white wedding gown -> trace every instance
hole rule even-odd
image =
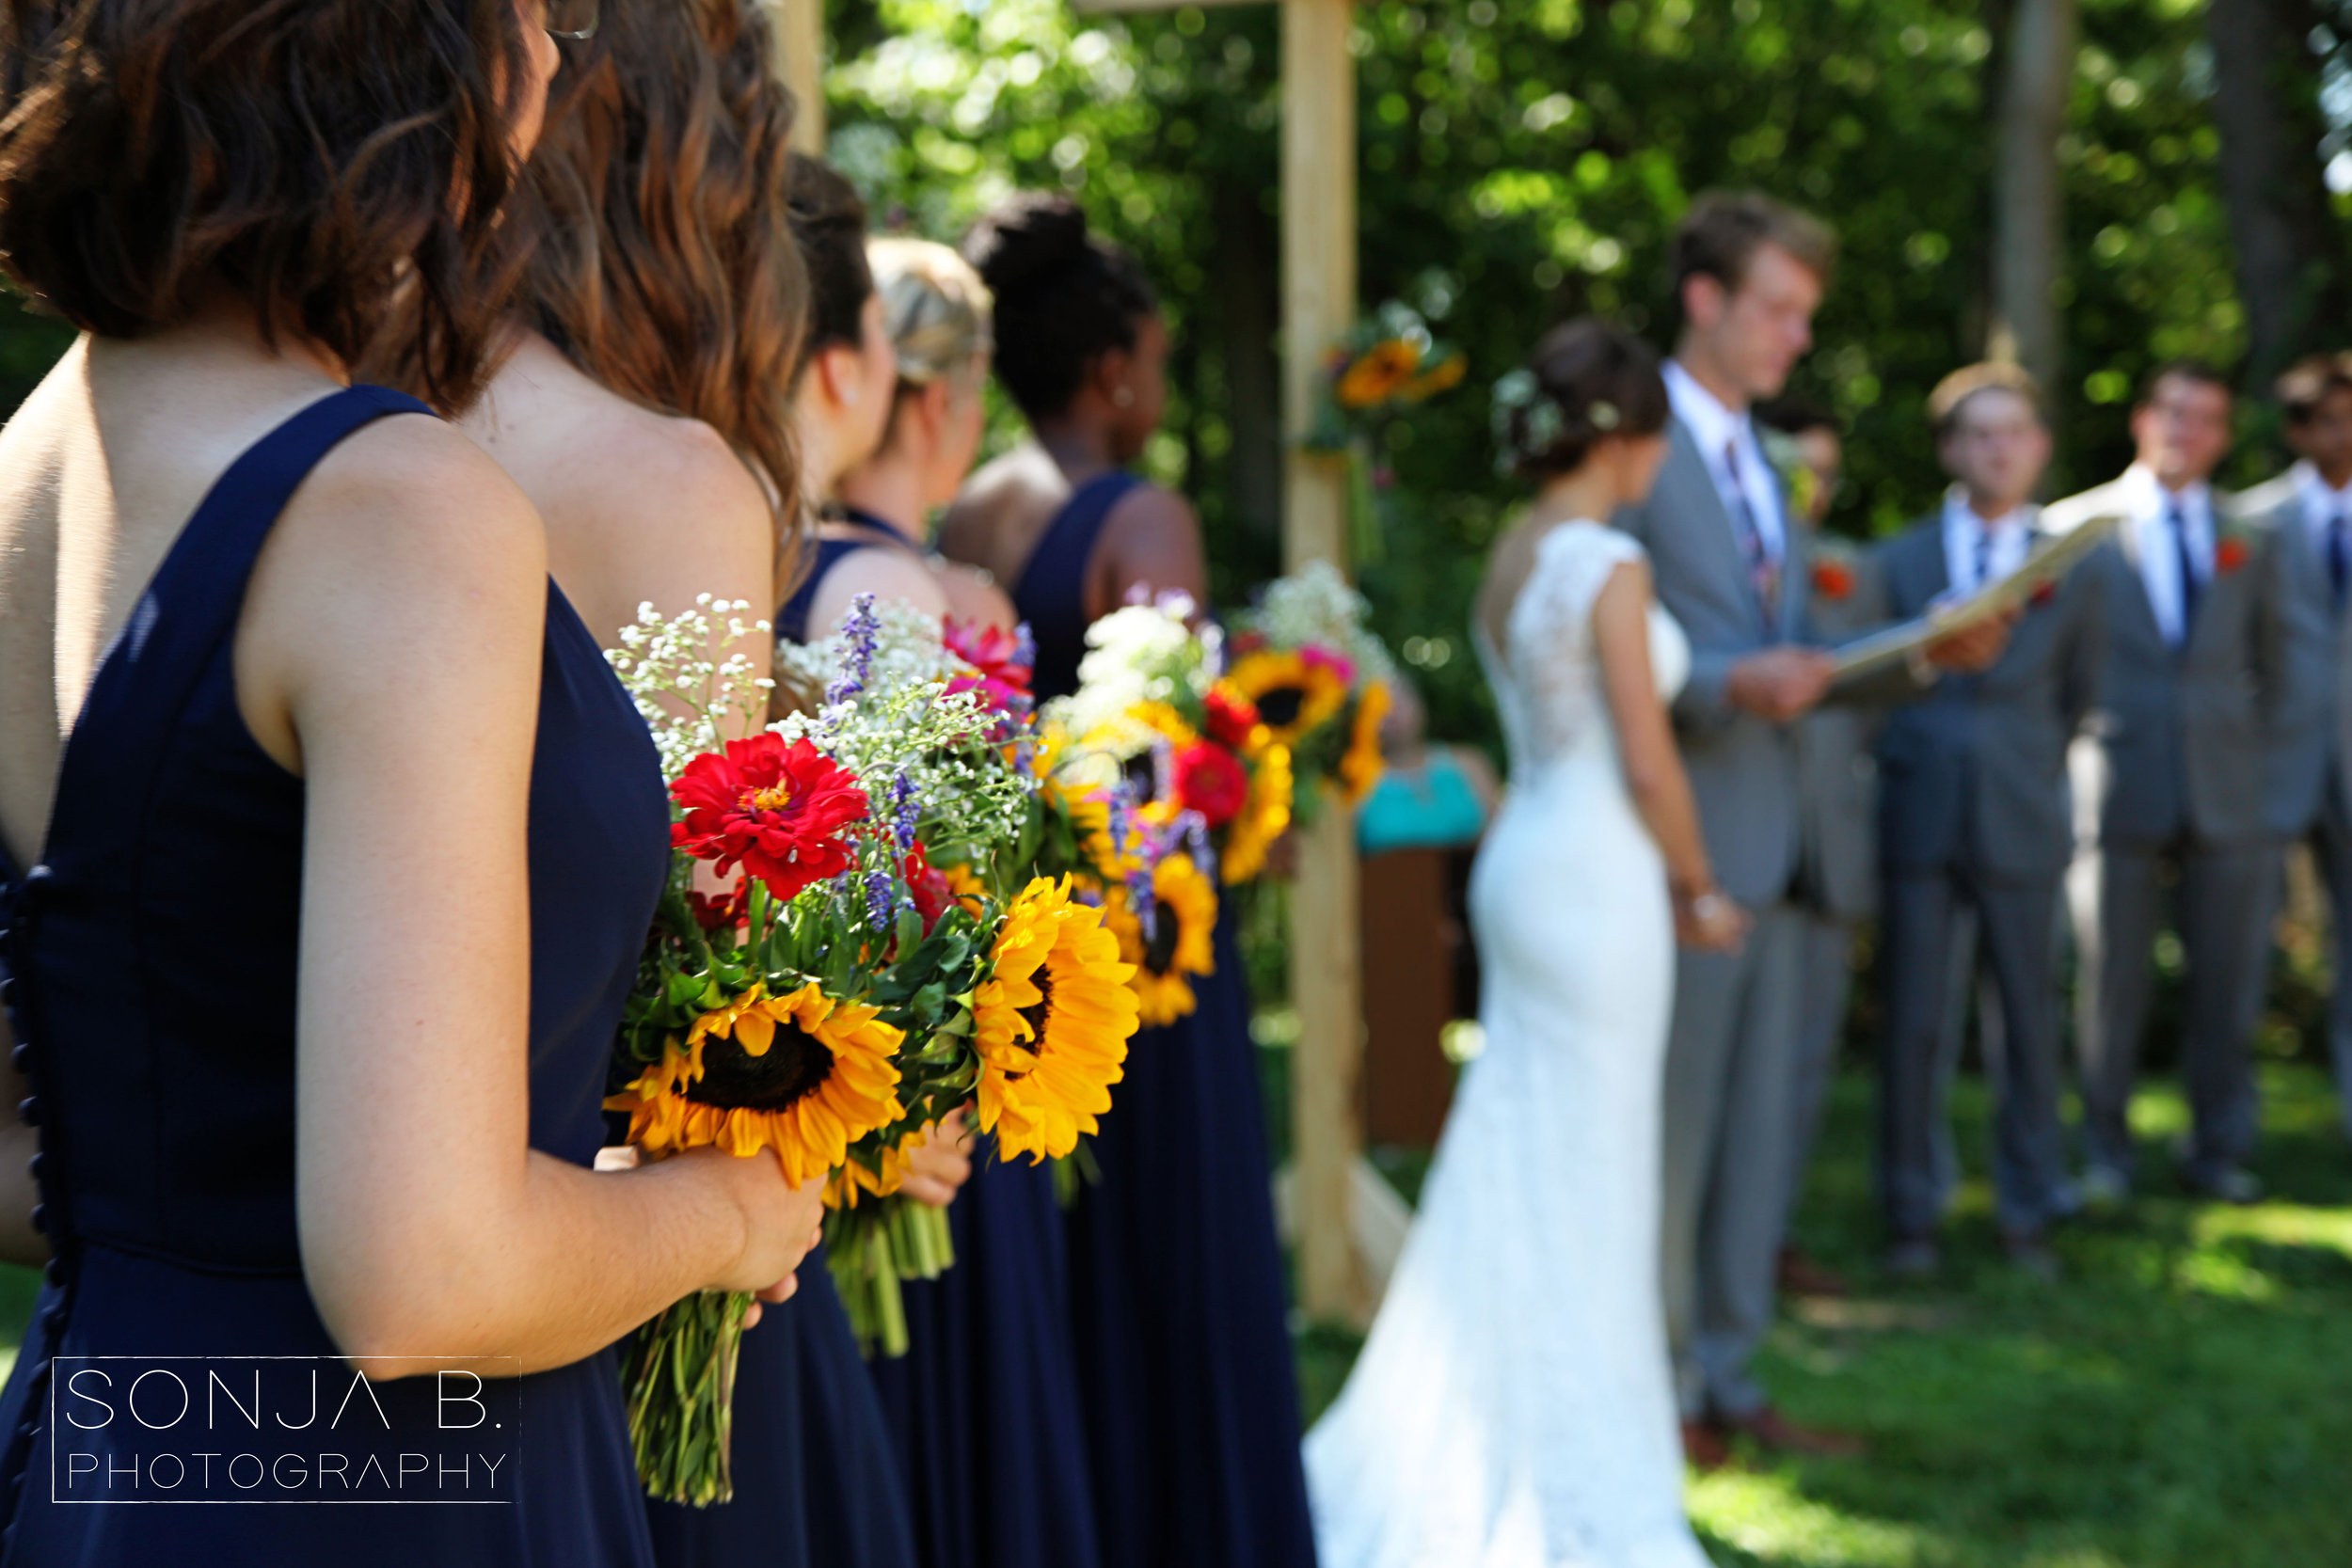
[[[1627,793],[1593,640],[1593,603],[1613,568],[1643,554],[1632,539],[1592,522],[1574,522],[1545,535],[1498,651],[1477,637],[1510,748],[1512,792],[1478,854],[1470,898],[1483,976],[1485,1051],[1465,1071],[1409,1237],[1367,1343],[1339,1401],[1306,1438],[1307,1471],[1322,1568],[1707,1568],[1681,1508],[1682,1470],[1658,1280],[1661,1079],[1674,975],[1672,916],[1661,859]],[[1672,617],[1653,606],[1650,648],[1663,695],[1680,689],[1690,647]]]

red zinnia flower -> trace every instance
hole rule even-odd
[[[748,879],[739,879],[731,894],[714,897],[691,889],[688,895],[691,911],[698,926],[707,932],[744,926],[748,919]]]
[[[684,819],[673,826],[673,845],[696,858],[712,861],[720,876],[728,875],[738,863],[763,881],[777,898],[788,899],[812,883],[839,874],[851,863],[850,850],[838,833],[868,815],[868,801],[855,776],[839,768],[803,737],[787,744],[771,732],[728,742],[723,752],[696,756],[672,786],[672,796],[685,810]]]
[[[1236,750],[1246,746],[1251,734],[1262,722],[1256,705],[1248,698],[1220,686],[1211,689],[1205,700],[1207,734],[1220,745]]]
[[[1030,691],[1033,654],[1026,659],[1021,640],[1014,634],[979,622],[960,622],[950,618],[944,623],[944,642],[948,651],[976,669],[985,680],[1023,692]]]
[[[946,875],[930,865],[923,848],[918,843],[905,857],[902,869],[912,899],[922,920],[925,936],[930,935],[942,916],[956,901],[953,890]]]
[[[1173,759],[1173,781],[1179,806],[1198,813],[1210,828],[1220,827],[1234,817],[1247,801],[1250,786],[1248,773],[1232,752],[1214,742],[1199,741],[1181,749]]]

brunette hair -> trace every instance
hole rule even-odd
[[[351,365],[362,358],[398,295],[412,294],[418,384],[438,406],[459,407],[476,392],[532,225],[501,222],[516,180],[511,90],[531,74],[523,23],[511,0],[8,0],[0,20],[0,264],[31,296],[84,331],[128,339],[187,320],[211,288],[226,286],[251,307],[266,341],[306,339]]]
[[[1084,212],[1067,197],[1038,193],[1017,194],[978,221],[961,249],[995,297],[998,339],[994,372],[1015,403],[1033,420],[1064,412],[1074,400],[1093,362],[1107,351],[1134,347],[1138,323],[1157,311],[1156,294],[1136,261],[1122,248],[1090,235]]]
[[[1571,473],[1582,466],[1599,442],[1610,437],[1656,436],[1665,429],[1672,409],[1656,352],[1632,332],[1608,322],[1587,316],[1556,326],[1540,341],[1517,384],[1526,391],[1509,405],[1503,436],[1520,476],[1536,482]]]
[[[1836,239],[1828,227],[1811,215],[1758,192],[1710,191],[1696,197],[1674,237],[1670,257],[1673,289],[1678,301],[1689,279],[1702,276],[1716,278],[1727,293],[1736,293],[1744,281],[1757,252],[1768,245],[1779,246],[1826,283],[1836,261]]]
[[[1945,376],[1931,392],[1925,406],[1933,435],[1940,440],[1951,433],[1963,406],[1977,394],[1990,390],[2007,391],[2024,399],[2041,422],[2047,424],[2046,407],[2040,385],[2030,373],[2013,362],[1989,361],[1966,366]]]
[[[770,25],[760,0],[666,0],[608,7],[596,41],[570,70],[529,175],[545,209],[548,228],[530,269],[525,300],[536,325],[585,374],[629,400],[704,421],[721,434],[763,481],[778,519],[779,578],[798,548],[799,463],[786,393],[801,354],[809,285],[787,219],[784,182],[795,104],[773,72]]]
[[[2300,426],[2309,423],[2330,392],[2352,388],[2352,355],[2340,353],[2312,355],[2300,359],[2280,376],[2274,391],[2288,425]]]
[[[2201,359],[2183,357],[2158,362],[2142,378],[2134,406],[2140,407],[2153,404],[2160,385],[2167,379],[2178,379],[2193,384],[2212,387],[2233,398],[2234,390],[2228,376],[2212,363]]]
[[[808,328],[796,370],[803,372],[818,352],[830,345],[861,343],[863,333],[863,310],[875,287],[866,252],[866,208],[850,181],[821,161],[797,152],[789,160],[788,187],[790,225],[807,270],[809,284]]]

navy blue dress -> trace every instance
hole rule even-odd
[[[882,1413],[820,1246],[802,1262],[795,1295],[782,1306],[771,1306],[742,1341],[734,1402],[731,1501],[699,1509],[660,1502],[647,1504],[660,1568],[914,1568],[916,1560],[906,1493]],[[826,571],[859,544],[822,540],[812,570],[776,616],[779,634],[804,642],[809,605]]]
[[[1300,1419],[1287,1322],[1285,1275],[1271,1207],[1269,1161],[1249,1025],[1250,1010],[1229,900],[1219,914],[1216,974],[1196,984],[1197,1011],[1168,1026],[1141,1030],[1131,1043],[1125,1076],[1091,1146],[1102,1180],[1085,1187],[1069,1220],[1073,1310],[1105,1568],[1308,1568],[1315,1560],[1299,1447]],[[1037,693],[1041,701],[1073,689],[1084,645],[1086,569],[1112,509],[1140,480],[1114,470],[1080,485],[1041,538],[1012,596],[1038,641]]]
[[[305,1288],[296,1227],[294,1165],[296,966],[306,786],[259,750],[237,709],[231,638],[255,556],[293,491],[329,449],[371,420],[426,408],[383,388],[356,387],[322,399],[254,446],[221,477],[178,539],[98,673],[65,752],[42,863],[11,885],[5,949],[20,1062],[34,1085],[24,1114],[40,1128],[38,1219],[56,1248],[32,1327],[4,1395],[9,1564],[650,1564],[613,1354],[479,1389],[491,1430],[436,1417],[436,1379],[354,1386],[337,1354]],[[667,865],[667,806],[651,738],[585,628],[550,584],[530,817],[532,931],[531,1135],[534,1148],[585,1165],[600,1145],[607,1058]],[[306,1412],[298,1391],[310,1376],[323,1402]]]
[[[1049,1167],[996,1161],[983,1152],[974,1175],[948,1212],[957,1263],[937,1280],[903,1284],[910,1350],[903,1357],[878,1357],[868,1364],[908,1492],[918,1560],[927,1568],[1098,1568],[1093,1504],[1072,1348],[1062,1224]],[[804,642],[816,587],[840,561],[865,548],[915,548],[884,520],[852,511],[846,520],[869,537],[819,539],[818,562],[776,621],[781,634]]]

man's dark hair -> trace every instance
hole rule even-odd
[[[1727,293],[1736,293],[1744,281],[1757,252],[1767,245],[1779,246],[1826,283],[1834,267],[1836,245],[1832,230],[1812,215],[1758,192],[1710,192],[1697,196],[1675,235],[1669,260],[1677,300],[1692,277],[1714,277]]]
[[[521,17],[512,0],[324,0],[267,5],[246,0],[8,0],[0,15],[0,263],[24,290],[81,330],[134,338],[190,319],[213,289],[225,287],[250,307],[267,341],[307,340],[352,365],[362,359],[399,295],[414,293],[419,390],[448,410],[475,393],[534,225],[501,220],[518,173],[511,143],[515,108],[501,90],[532,75]]]
[[[2161,362],[2149,371],[2142,380],[2135,403],[2136,407],[2152,404],[2161,384],[2168,379],[2177,379],[2216,388],[2233,397],[2232,382],[2219,369],[2209,362],[2192,357],[2181,357]]]
[[[2309,356],[2299,360],[2280,376],[2274,390],[2286,422],[2296,427],[2309,423],[2328,396],[2336,390],[2352,390],[2352,355],[2336,353]]]
[[[1842,422],[1826,404],[1802,394],[1786,394],[1755,405],[1752,413],[1756,422],[1785,435],[1794,436],[1816,431],[1824,431],[1833,436],[1842,436]]]

